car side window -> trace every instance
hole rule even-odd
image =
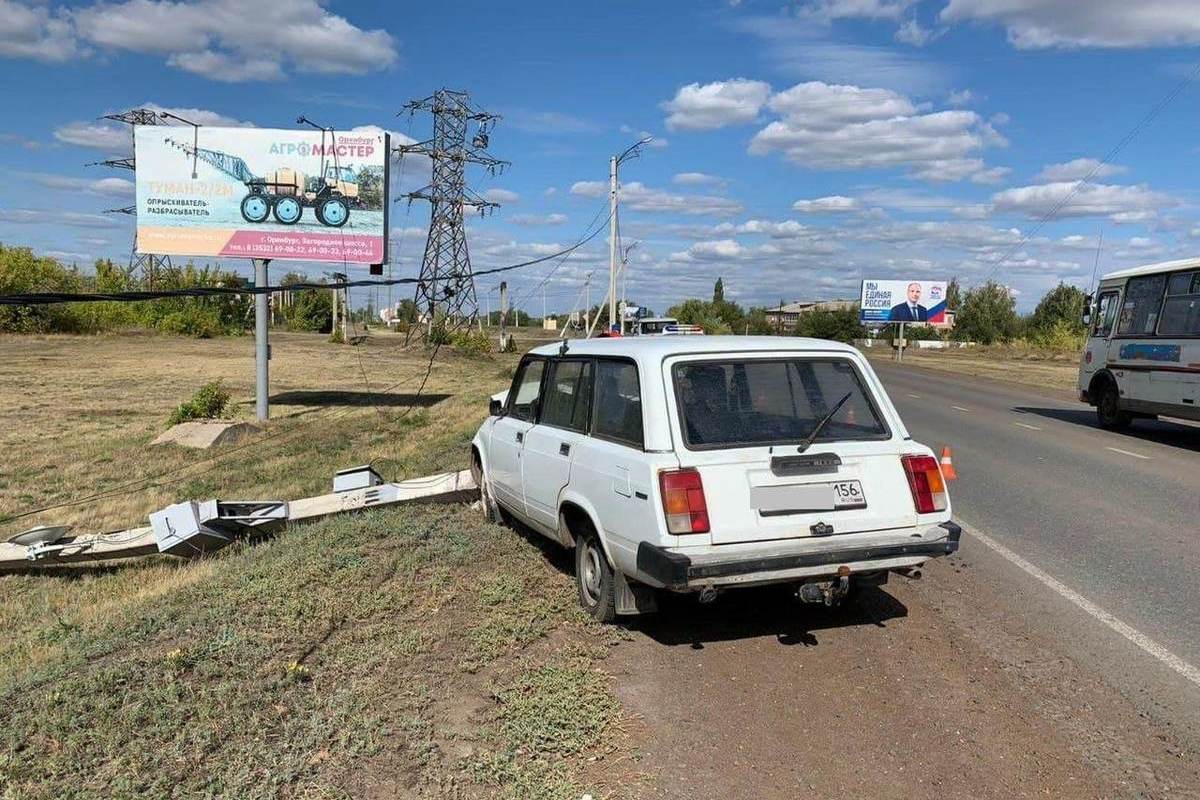
[[[580,360],[559,360],[552,363],[549,377],[546,384],[545,399],[539,421],[540,423],[583,433],[587,431],[592,399],[592,365],[590,361]]]
[[[636,365],[630,362],[604,359],[596,361],[595,374],[595,396],[592,429],[594,435],[638,448],[643,448],[643,425],[639,378]]]
[[[545,365],[545,360],[540,358],[526,361],[520,366],[509,394],[509,402],[508,413],[516,419],[531,422],[535,420],[541,392],[541,383]]]
[[[1107,292],[1100,295],[1098,300],[1096,318],[1093,331],[1093,337],[1107,338],[1111,333],[1116,314],[1118,292]]]

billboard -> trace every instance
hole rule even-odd
[[[135,128],[137,240],[138,253],[237,258],[260,258],[377,264],[387,259],[389,138],[382,132],[347,132],[215,127],[139,126]]]
[[[860,321],[864,323],[915,322],[941,324],[946,322],[946,304],[947,282],[915,279],[905,280],[864,280],[861,287],[860,304]]]

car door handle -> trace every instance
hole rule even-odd
[[[517,442],[519,443],[523,443],[524,436],[524,432],[517,432],[515,437]]]
[[[570,445],[564,442],[560,444],[560,448],[559,452],[561,456],[568,456],[570,452]]]

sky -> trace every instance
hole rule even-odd
[[[608,158],[647,135],[653,141],[621,167],[620,241],[629,251],[628,299],[661,311],[687,297],[708,296],[721,276],[727,297],[745,305],[855,297],[862,278],[958,279],[968,288],[992,278],[1009,286],[1023,312],[1059,281],[1087,287],[1098,272],[1193,255],[1200,244],[1200,197],[1197,193],[1200,15],[1193,0],[872,0],[529,3],[462,2],[450,14],[443,4],[293,0],[251,5],[233,0],[76,2],[0,0],[0,103],[0,157],[10,179],[0,185],[0,240],[88,268],[97,257],[128,262],[133,219],[104,211],[133,204],[131,174],[86,164],[128,152],[128,131],[98,118],[137,106],[168,109],[202,124],[293,128],[300,113],[339,130],[372,125],[390,129],[400,141],[430,136],[429,116],[401,114],[403,104],[443,87],[469,91],[477,106],[500,115],[489,152],[512,163],[501,175],[469,171],[469,184],[501,207],[468,225],[473,265],[482,270],[560,251],[607,215]],[[602,234],[561,263],[553,261],[505,274],[516,301],[535,314],[569,310],[602,300],[607,287],[608,235]],[[400,199],[391,214],[394,275],[417,275],[430,208]],[[392,168],[401,192],[424,185],[429,163],[410,158]],[[480,304],[495,307],[498,276],[479,278]],[[249,275],[249,264],[223,264]]]

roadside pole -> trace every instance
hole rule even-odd
[[[616,321],[616,302],[617,288],[616,281],[617,259],[617,224],[618,182],[617,178],[618,162],[618,157],[614,155],[610,161],[610,208],[609,237],[610,260],[608,302],[608,328],[611,333]]]
[[[903,353],[905,342],[904,335],[905,323],[903,322],[898,323],[897,346],[897,354],[896,359],[898,362],[903,360]]]
[[[506,346],[506,321],[508,301],[508,289],[506,281],[501,281],[499,290],[500,296],[499,300],[500,308],[499,320],[500,332],[499,344],[500,351],[504,353]]]
[[[269,418],[269,368],[270,348],[268,339],[269,323],[269,295],[263,292],[255,294],[255,345],[256,367],[256,417],[259,422],[266,422]],[[269,285],[268,274],[269,259],[254,259],[256,290]]]

